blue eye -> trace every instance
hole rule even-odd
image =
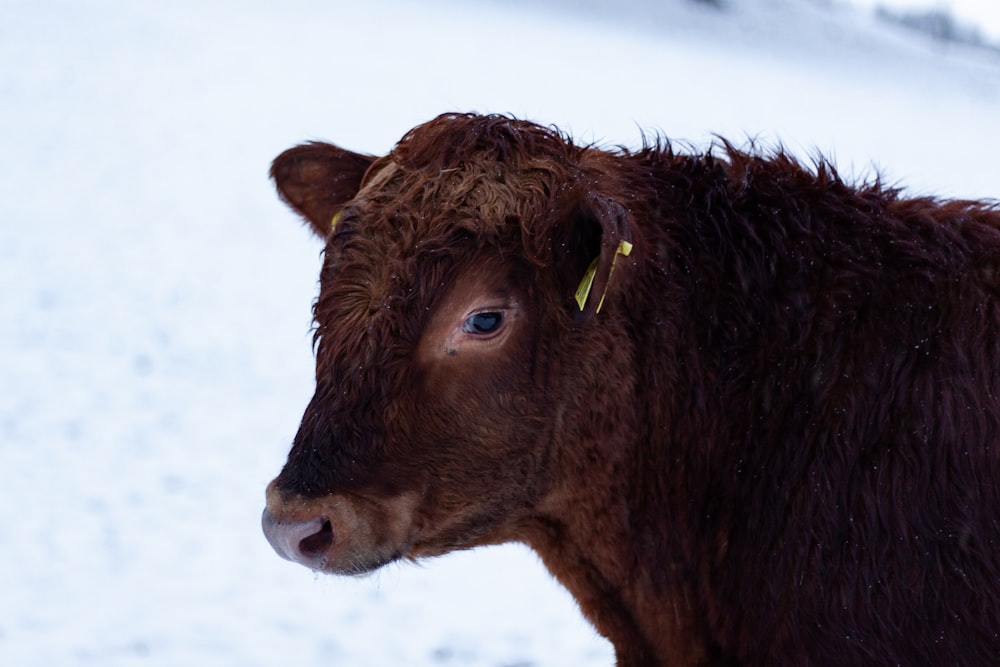
[[[503,321],[503,312],[488,311],[474,314],[467,318],[463,325],[462,329],[465,333],[478,334],[488,334],[496,332],[500,327]]]

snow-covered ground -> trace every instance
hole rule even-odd
[[[0,0],[0,664],[4,667],[167,666],[610,665],[613,655],[529,551],[518,547],[490,548],[387,570],[362,580],[318,577],[275,556],[259,532],[264,485],[279,470],[311,389],[310,304],[315,294],[320,247],[278,202],[265,175],[271,157],[303,139],[326,138],[358,150],[383,152],[411,126],[446,110],[504,111],[563,127],[584,140],[636,146],[644,129],[706,145],[713,133],[778,141],[802,155],[824,151],[848,174],[866,174],[872,164],[921,193],[968,197],[1000,196],[1000,59],[995,53],[944,47],[885,26],[865,12],[818,0],[733,0],[725,13],[683,2],[590,3],[571,14],[568,2],[552,0],[543,8],[522,4],[209,0],[142,1]]]

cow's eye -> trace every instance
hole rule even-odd
[[[500,327],[503,321],[503,313],[496,311],[487,311],[474,314],[468,317],[465,321],[462,328],[465,333],[478,334],[482,335],[496,332]]]

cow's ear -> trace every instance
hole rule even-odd
[[[323,142],[312,142],[291,148],[280,155],[273,161],[270,172],[281,198],[298,213],[303,216],[317,235],[324,239],[328,237],[332,229],[334,217],[357,193],[365,173],[375,158],[369,155],[359,154]]]
[[[633,246],[631,217],[627,210],[615,200],[593,192],[588,192],[582,196],[574,213],[571,217],[571,226],[566,230],[567,238],[560,244],[566,254],[562,270],[573,293],[574,327],[581,328],[601,311],[618,276],[615,271],[631,253]]]

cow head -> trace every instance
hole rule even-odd
[[[578,419],[606,368],[599,360],[620,354],[611,335],[593,323],[619,305],[615,295],[624,292],[631,262],[621,260],[633,232],[624,206],[602,192],[602,173],[593,160],[608,153],[573,146],[562,134],[530,123],[497,116],[445,115],[409,132],[387,157],[374,158],[318,142],[293,148],[276,158],[271,172],[281,196],[326,243],[315,314],[316,386],[282,472],[268,487],[263,530],[279,555],[321,571],[363,574],[395,559],[420,557],[478,545],[522,539],[519,530],[561,486],[568,454],[554,443],[587,436],[586,429],[602,428]]]

